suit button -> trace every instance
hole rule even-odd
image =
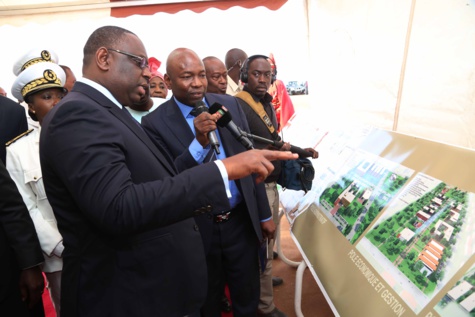
[[[197,226],[195,223],[194,228],[195,231],[199,231],[199,229],[198,224]]]

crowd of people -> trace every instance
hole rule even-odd
[[[286,317],[273,301],[273,288],[283,280],[272,275],[273,243],[278,220],[279,200],[276,180],[280,173],[281,160],[297,159],[298,155],[290,152],[290,143],[277,148],[253,142],[250,149],[220,120],[225,117],[242,131],[273,140],[282,141],[278,133],[293,112],[293,105],[276,78],[277,70],[273,54],[249,56],[239,48],[230,49],[222,61],[214,56],[200,57],[190,48],[177,48],[168,55],[164,75],[159,70],[161,63],[156,57],[148,57],[144,43],[131,31],[115,26],[104,26],[95,30],[84,45],[82,76],[77,78],[68,66],[60,65],[56,53],[46,48],[33,49],[14,61],[13,71],[17,77],[11,89],[16,102],[9,98],[5,89],[0,89],[0,135],[2,162],[0,166],[0,247],[5,280],[0,289],[0,314],[15,312],[14,316],[45,316],[41,297],[45,281],[57,316],[114,316],[219,317],[222,311],[232,311],[234,317],[249,316]],[[308,147],[309,156],[316,158],[318,152]],[[229,288],[230,300],[224,294],[225,287]]]

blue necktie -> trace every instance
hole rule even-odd
[[[230,200],[231,207],[233,208],[242,200],[241,195],[239,191],[235,182],[236,181],[229,181],[230,190],[233,196]],[[210,149],[209,153],[205,156],[204,163],[213,161],[217,159],[222,159],[226,158],[224,151],[220,151],[222,152],[218,156],[216,155],[214,150]],[[203,111],[196,111],[197,108],[193,108],[190,112],[190,115],[194,116],[195,117],[201,113]],[[218,134],[217,133],[220,144],[222,142]]]

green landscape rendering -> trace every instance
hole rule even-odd
[[[416,201],[406,207],[396,214],[374,227],[366,236],[386,257],[425,294],[430,295],[438,284],[444,277],[444,268],[448,259],[452,256],[452,247],[457,243],[457,235],[461,229],[467,211],[464,207],[468,194],[455,188],[448,188],[445,183],[441,183]]]
[[[454,275],[470,258],[475,252],[475,216],[473,212],[473,194],[423,174],[419,173],[405,187],[399,196],[391,203],[358,243],[357,248],[371,263],[382,276],[391,281],[391,285],[413,310],[417,313],[446,285]]]
[[[365,158],[347,172],[337,181],[332,184],[323,191],[319,198],[320,205],[332,222],[347,239],[350,243],[354,244],[381,211],[403,186],[407,181],[412,171],[401,167],[395,168],[389,167],[386,161],[382,159],[374,160]]]

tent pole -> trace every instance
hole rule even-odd
[[[406,35],[404,50],[403,58],[400,75],[396,105],[394,116],[393,127],[392,131],[397,131],[401,99],[404,83],[405,73],[410,40],[412,30],[412,26],[414,15],[416,0],[412,0],[409,19],[408,24]]]

